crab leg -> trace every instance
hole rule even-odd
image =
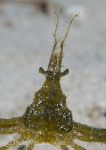
[[[3,128],[4,127],[0,128],[0,134],[11,134],[18,133],[19,129],[20,128],[15,127]]]
[[[18,133],[20,128],[24,127],[23,126],[23,124],[22,117],[16,117],[18,118],[6,119],[0,119],[0,134],[12,134],[17,132]]]
[[[73,127],[73,131],[76,139],[78,139],[82,141],[89,142],[99,142],[106,143],[106,129],[100,129],[92,127],[82,124],[74,122]]]
[[[60,146],[61,150],[69,150],[67,146],[63,145]]]
[[[28,146],[27,150],[33,150],[34,149],[34,145],[35,145],[34,141],[31,141]]]
[[[4,119],[0,118],[0,128],[6,128],[15,126],[21,124],[23,119],[22,117],[13,117],[15,118],[8,119]]]
[[[86,150],[86,149],[80,146],[73,142],[71,142],[71,146],[72,146],[74,150]]]

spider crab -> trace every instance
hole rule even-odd
[[[69,70],[67,68],[65,71],[61,72],[62,61],[63,55],[63,49],[64,43],[69,32],[70,26],[74,19],[78,14],[74,14],[71,19],[69,23],[67,31],[63,40],[61,41],[60,46],[60,50],[57,51],[57,44],[58,44],[56,35],[58,24],[58,19],[57,17],[56,29],[55,27],[54,38],[54,44],[47,70],[46,72],[42,67],[40,67],[39,72],[45,75],[46,79],[46,80],[40,90],[35,93],[34,96],[32,104],[26,108],[26,110],[23,116],[9,119],[0,119],[0,133],[1,135],[18,133],[18,138],[4,146],[0,148],[0,150],[5,150],[9,149],[9,146],[15,147],[16,146],[23,142],[28,141],[29,143],[27,150],[32,150],[36,144],[44,143],[48,143],[53,145],[60,146],[60,150],[69,150],[68,146],[70,146],[75,150],[84,150],[86,149],[76,144],[74,141],[76,139],[86,142],[100,142],[106,144],[106,129],[103,129],[92,127],[73,121],[73,118],[71,110],[67,107],[66,102],[66,96],[63,94],[60,83],[60,79],[67,74],[68,74]]]

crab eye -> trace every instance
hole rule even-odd
[[[62,77],[66,75],[69,74],[69,69],[65,69],[61,74],[61,78]]]
[[[47,75],[47,71],[45,71],[41,66],[39,69],[39,73],[44,74],[42,75]]]

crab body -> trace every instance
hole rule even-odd
[[[59,90],[60,85],[53,87],[50,88],[48,84],[46,83],[41,87],[43,88],[36,93],[35,92],[35,96],[33,100],[33,103],[29,106],[28,107],[24,115],[24,122],[25,126],[33,129],[36,131],[42,131],[46,132],[50,131],[54,131],[58,133],[66,133],[70,131],[71,131],[72,127],[72,115],[71,111],[67,108],[66,103],[66,98],[63,94],[61,90],[60,88]],[[50,84],[51,86],[51,83]],[[54,86],[54,83],[53,84]]]

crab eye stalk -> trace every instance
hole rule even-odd
[[[44,74],[42,75],[47,75],[47,71],[45,71],[41,66],[39,69],[39,73]]]
[[[69,74],[69,69],[65,69],[61,74],[61,78],[62,77],[66,75]]]

